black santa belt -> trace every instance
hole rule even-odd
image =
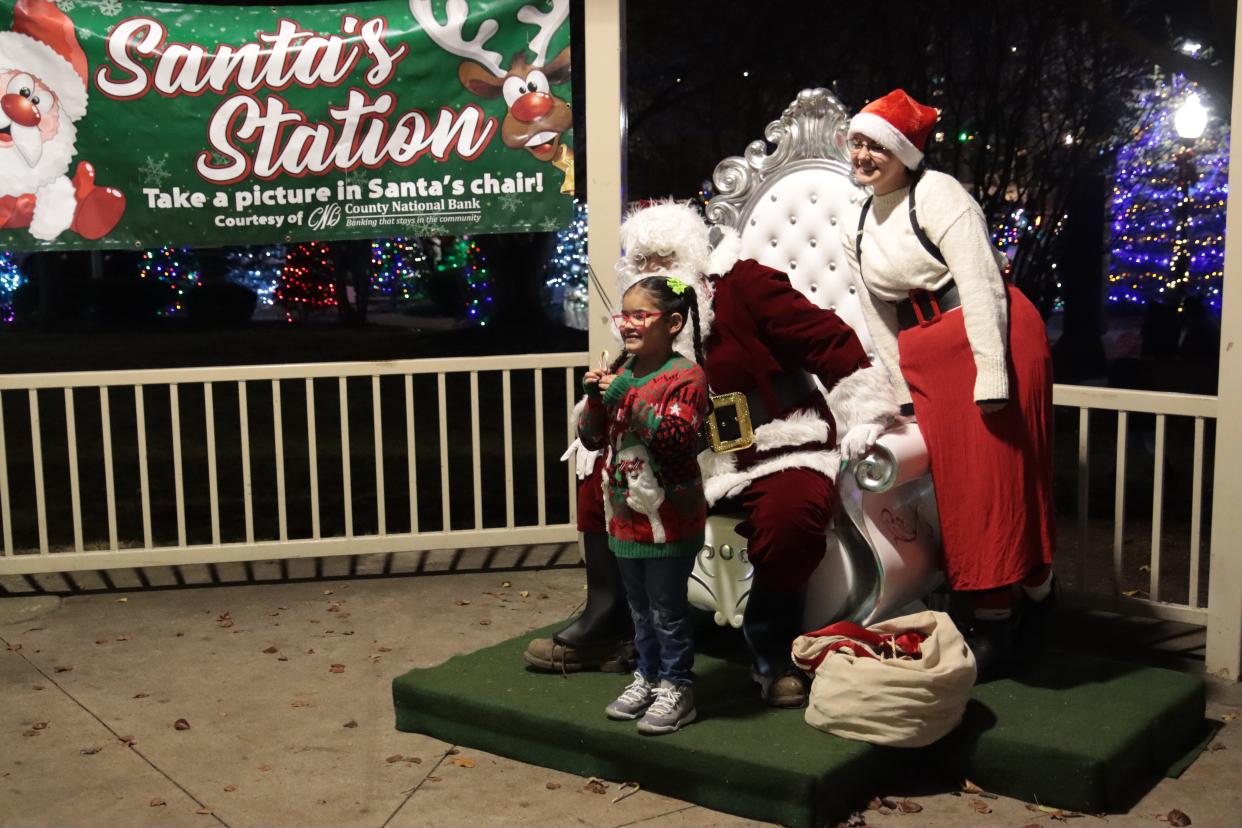
[[[706,420],[708,439],[713,452],[722,453],[742,451],[754,445],[754,430],[776,418],[774,414],[768,411],[761,395],[754,391],[715,394],[710,397],[713,409]],[[771,387],[778,411],[787,411],[805,399],[817,390],[813,378],[804,371],[795,371],[775,376]]]
[[[961,302],[959,291],[954,281],[951,280],[935,292],[918,289],[909,291],[909,298],[895,303],[899,330],[904,330],[915,327],[925,327],[934,323],[945,313],[960,306]]]

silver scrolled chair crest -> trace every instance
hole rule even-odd
[[[713,174],[713,184],[718,194],[708,202],[706,214],[710,223],[740,228],[752,193],[777,169],[787,173],[791,164],[806,160],[821,166],[838,164],[848,176],[849,161],[846,137],[850,117],[845,107],[830,90],[823,88],[803,89],[777,120],[770,122],[764,132],[766,140],[757,140],[748,145],[743,155],[726,158],[717,165]]]

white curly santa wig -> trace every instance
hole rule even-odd
[[[672,257],[674,262],[672,269],[682,273],[698,275],[708,273],[711,250],[708,226],[698,211],[686,204],[669,199],[632,211],[624,220],[620,229],[620,241],[624,255],[617,265],[620,291],[623,295],[629,285],[642,276],[638,262],[639,257],[655,255]]]

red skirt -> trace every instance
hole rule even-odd
[[[942,533],[946,579],[954,590],[983,590],[1015,584],[1037,566],[1051,563],[1054,543],[1054,518],[1052,492],[1052,412],[1051,359],[1044,323],[1037,310],[1019,290],[1009,286],[1009,402],[1001,410],[984,415],[974,401],[976,371],[961,309],[953,309],[926,327],[913,327],[898,334],[900,369],[910,389],[918,424],[927,444]]]

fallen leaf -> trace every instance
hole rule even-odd
[[[1226,749],[1226,746],[1224,744],[1217,742],[1212,742],[1207,749],[1209,751],[1217,751]]]
[[[83,755],[94,755],[98,753],[103,749],[102,746],[94,746],[82,749],[80,752]]]
[[[289,660],[287,656],[281,655],[282,656],[278,656],[277,660],[280,661],[285,662]]]
[[[477,765],[474,760],[464,757],[456,757],[451,760],[451,764],[465,768],[473,768]]]
[[[45,687],[41,685],[32,685],[32,690],[39,691],[41,691],[45,689]]]
[[[923,806],[909,799],[903,799],[896,802],[896,810],[900,813],[907,814],[917,813],[923,811]]]
[[[1232,721],[1237,719],[1239,713],[1232,712],[1222,714],[1221,719],[1226,722]]]
[[[174,728],[179,731],[183,731],[191,729],[189,722],[183,718],[178,718],[174,724]]]
[[[312,649],[308,649],[305,654],[311,655],[315,653],[315,651],[312,647]]]
[[[130,747],[136,744],[136,739],[132,736],[121,736],[117,738],[126,746]]]
[[[328,589],[323,591],[324,596],[325,595],[330,595],[334,594],[334,590]]]
[[[348,728],[358,728],[358,723],[354,720],[350,720],[343,725],[343,727]]]
[[[632,795],[639,792],[641,786],[636,782],[626,782],[620,786],[618,795],[611,800],[611,804],[615,804]]]
[[[269,646],[260,652],[267,654],[276,654],[279,650],[274,646]]]
[[[1122,594],[1127,597],[1142,597],[1146,596],[1146,592],[1140,589],[1132,589],[1128,590],[1124,590]]]
[[[272,766],[265,764],[258,766],[258,770],[261,772],[268,772],[272,770]]]
[[[976,799],[972,799],[970,802],[971,807],[978,813],[982,815],[990,814],[992,810],[988,804],[982,800]]]
[[[58,666],[53,669],[57,673],[63,673],[72,671],[75,668],[71,666]]]
[[[140,699],[149,697],[149,694],[144,692],[140,692],[136,694],[131,698]]]
[[[201,815],[213,815],[213,810],[209,807],[202,807],[195,810],[195,813]]]
[[[150,807],[156,807],[165,806],[166,802],[162,799],[158,798],[152,798],[149,803]]]
[[[520,597],[524,598],[528,598],[530,594],[530,592],[526,590],[524,590],[519,592]]]
[[[408,764],[422,764],[422,759],[418,757],[408,756],[402,760]]]
[[[543,600],[548,599],[549,595],[545,593],[541,593],[536,596],[537,598],[538,599]]]
[[[117,600],[118,603],[127,603],[128,599],[129,598],[123,597],[118,599]]]
[[[961,788],[963,792],[971,794],[979,794],[983,792],[983,789],[969,779],[965,779]]]
[[[31,724],[31,729],[38,731],[46,729],[48,726],[48,722],[44,721],[38,721]]]
[[[467,606],[472,603],[468,600],[463,600],[459,599],[454,603],[458,606]]]
[[[305,708],[312,707],[313,703],[308,700],[296,700],[290,704],[291,708]]]
[[[7,645],[7,650],[14,652],[19,652],[22,648],[22,644],[18,643],[14,644]]]
[[[98,639],[93,642],[97,645],[100,645],[108,643],[110,641],[107,639]]]
[[[47,628],[40,626],[35,627],[27,628],[26,632],[30,632],[39,631],[45,630]]]
[[[460,754],[460,750],[454,747],[451,747],[445,751],[445,755],[452,756]]]
[[[131,640],[131,636],[127,634],[123,634],[116,637],[116,641],[121,642],[127,641]]]
[[[480,626],[487,626],[491,624],[491,621],[487,619],[483,619],[478,622]]]
[[[329,671],[332,673],[337,673],[337,674],[345,672],[345,664],[332,664]]]
[[[877,797],[870,800],[867,807],[868,810],[877,811],[884,806],[880,798]]]
[[[288,606],[284,605],[280,605],[276,608],[279,610],[288,610],[289,608]]]
[[[402,761],[404,758],[404,756],[400,754],[397,754],[387,757],[385,761],[390,764]]]
[[[1183,828],[1192,824],[1190,817],[1178,809],[1172,809],[1167,816],[1169,824],[1178,828]]]
[[[236,786],[232,784],[227,785],[222,789],[226,792],[233,792],[237,790]]]
[[[607,789],[606,784],[595,778],[591,778],[584,786],[584,790],[601,795],[606,793]]]
[[[502,588],[510,588],[512,585],[510,581],[505,581],[501,584]]]
[[[546,790],[559,790],[561,787],[560,783],[552,782],[547,782],[545,786]]]
[[[426,779],[427,781],[436,782],[441,781],[441,778],[436,776],[427,776]]]
[[[351,636],[355,634],[353,630],[345,630],[347,631],[342,631],[341,635],[347,636]]]

